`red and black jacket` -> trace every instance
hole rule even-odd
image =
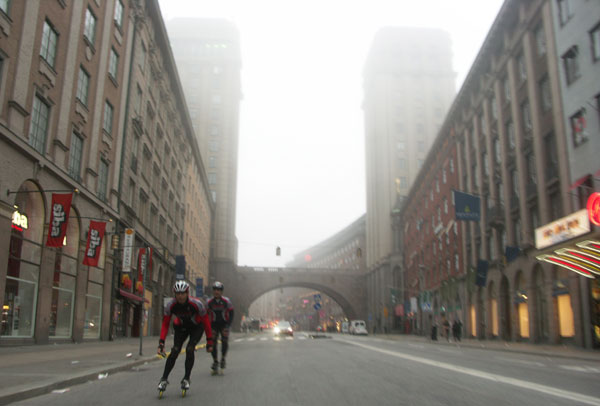
[[[164,342],[167,335],[171,319],[173,317],[173,324],[175,328],[194,328],[199,326],[203,326],[207,338],[207,342],[212,343],[212,331],[208,311],[201,301],[195,298],[190,297],[185,303],[179,304],[173,297],[165,306],[163,320],[160,337],[160,342]]]
[[[214,325],[224,326],[229,327],[233,321],[234,311],[233,305],[230,299],[226,297],[222,296],[218,299],[214,297],[208,300],[207,305],[209,313],[210,322]]]

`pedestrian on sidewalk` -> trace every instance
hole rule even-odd
[[[212,350],[213,364],[211,368],[213,373],[216,373],[219,366],[218,357],[218,351],[217,344],[220,335],[221,337],[221,357],[220,368],[225,370],[226,364],[226,356],[228,349],[228,341],[230,330],[230,326],[233,320],[234,312],[234,308],[230,299],[222,295],[224,288],[223,283],[216,281],[213,285],[213,297],[207,301],[207,305],[210,317],[212,330],[214,333],[215,344]]]
[[[158,354],[164,356],[164,347],[171,320],[173,317],[174,337],[174,343],[165,365],[162,377],[157,388],[163,393],[168,383],[168,377],[176,362],[178,356],[186,339],[189,339],[186,349],[185,374],[181,382],[181,388],[187,390],[190,386],[190,377],[195,359],[195,348],[205,331],[207,342],[206,348],[207,352],[212,352],[213,347],[212,332],[207,310],[200,300],[189,297],[189,283],[179,279],[175,284],[173,289],[175,297],[164,306],[164,315],[158,349]]]
[[[453,337],[455,340],[460,342],[461,340],[462,326],[462,322],[458,318],[453,321],[452,327]]]
[[[437,337],[438,331],[437,321],[433,319],[431,315],[429,317],[431,324],[431,340],[436,341],[437,341]]]

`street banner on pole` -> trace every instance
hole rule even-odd
[[[179,255],[175,257],[176,261],[175,268],[175,279],[178,280],[184,280],[185,278],[185,273],[186,263],[185,256],[183,255]]]
[[[487,278],[487,274],[489,263],[488,261],[482,260],[478,260],[476,274],[476,285],[481,287],[485,287]]]
[[[480,221],[480,216],[481,210],[480,205],[481,201],[480,197],[466,193],[453,190],[455,205],[455,220]]]
[[[62,247],[64,239],[66,235],[72,199],[72,193],[68,194],[56,194],[52,193],[52,199],[51,214],[47,238],[46,246],[59,248]]]
[[[123,257],[122,272],[131,272],[132,251],[133,251],[135,231],[132,229],[125,229],[123,251]]]
[[[106,222],[90,221],[90,224],[88,233],[86,249],[83,264],[90,266],[96,266],[98,265],[103,237],[105,232]]]

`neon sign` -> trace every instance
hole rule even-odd
[[[24,214],[22,214],[17,210],[13,212],[12,219],[12,228],[13,228],[19,231],[23,231],[24,229],[28,229],[28,217]]]
[[[600,193],[596,192],[597,193],[592,193],[588,199],[587,206],[588,215],[591,222],[597,226],[600,226]]]

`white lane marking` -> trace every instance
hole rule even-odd
[[[409,343],[408,346],[421,349],[423,349],[426,347],[423,345]]]
[[[460,373],[488,380],[539,392],[549,395],[591,405],[600,406],[600,398],[584,395],[574,392],[559,389],[540,384],[535,383],[486,372],[470,368],[462,367],[429,359],[378,348],[353,341],[342,340],[350,344],[374,351],[419,363]]]
[[[244,338],[237,338],[239,339],[235,339],[234,342],[239,342],[244,340]]]
[[[546,365],[542,363],[533,361],[529,361],[516,359],[496,356],[495,358],[499,360],[506,361],[508,361],[525,365],[530,365],[540,367],[545,367]]]
[[[293,340],[293,337],[285,337],[286,340]]]
[[[268,338],[267,337],[264,337],[260,338],[260,341],[267,341]]]
[[[302,336],[297,337],[301,340],[305,340],[308,338],[304,336]]]
[[[248,338],[248,341],[254,341],[257,339],[255,338]]]
[[[558,366],[563,369],[580,372],[593,373],[600,373],[600,368],[584,366],[563,365]]]

